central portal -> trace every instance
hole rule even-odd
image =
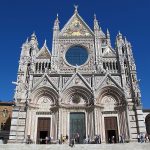
[[[76,143],[83,143],[84,138],[86,137],[86,133],[85,120],[85,113],[81,112],[71,112],[70,115],[70,139],[75,139]]]

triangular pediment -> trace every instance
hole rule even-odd
[[[114,86],[119,88],[119,89],[123,90],[121,86],[116,82],[110,74],[106,74],[105,76],[100,82],[97,88],[97,90],[107,86]]]
[[[95,34],[93,32],[89,27],[83,20],[78,13],[75,13],[70,19],[64,27],[60,33],[60,36],[71,37],[91,37]]]
[[[116,57],[115,51],[109,46],[107,46],[104,51],[103,54],[104,57]]]
[[[68,88],[75,86],[78,86],[81,87],[79,86],[87,88],[90,90],[91,90],[91,86],[90,85],[82,75],[78,73],[75,73],[67,82],[64,86],[62,90],[63,91]]]
[[[47,47],[47,46],[44,45],[41,49],[37,55],[37,57],[35,58],[40,59],[50,59],[51,57],[51,55]]]
[[[40,78],[35,84],[32,89],[33,92],[34,90],[39,88],[42,87],[48,87],[56,90],[57,91],[58,91],[57,87],[54,85],[50,78],[47,74],[44,74],[43,77]]]

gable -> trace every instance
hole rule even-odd
[[[47,48],[46,47],[42,47],[42,48],[37,55],[37,59],[50,59],[51,57],[51,56]]]
[[[94,35],[93,32],[83,20],[78,14],[74,14],[62,30],[60,34],[61,36],[70,37],[92,37]]]
[[[49,76],[46,74],[44,74],[42,78],[41,78],[37,81],[32,89],[33,92],[36,88],[37,89],[41,87],[45,87],[43,86],[48,87],[54,89],[57,91],[58,91],[57,87],[56,87],[52,81],[51,81]]]
[[[63,91],[67,88],[69,88],[73,86],[81,86],[89,89],[90,90],[91,90],[91,86],[90,85],[83,76],[78,73],[75,73],[67,82],[64,86],[62,90]]]
[[[105,76],[100,82],[97,88],[97,90],[103,87],[108,86],[113,86],[117,87],[122,90],[122,88],[119,82],[118,84],[115,79],[112,79],[114,78],[110,76],[112,75],[106,74]]]
[[[107,46],[104,51],[103,54],[104,57],[115,57],[116,55],[114,50],[109,46]]]

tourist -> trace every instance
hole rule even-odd
[[[115,141],[115,136],[112,136],[112,142],[114,145]]]
[[[66,145],[68,142],[68,135],[66,135]]]
[[[150,143],[150,133],[148,136],[149,140]]]
[[[149,142],[148,134],[145,134],[145,143]]]
[[[140,141],[140,134],[137,134],[137,137],[139,143]]]
[[[51,136],[49,136],[49,144],[51,144]]]
[[[143,133],[141,133],[140,138],[140,142],[143,143],[144,141],[144,137]]]
[[[101,135],[99,133],[98,140],[99,140],[99,144],[101,144]]]
[[[72,147],[76,146],[75,145],[75,140],[73,139],[71,139],[69,146]]]
[[[87,141],[89,145],[90,143],[90,138],[88,134]]]
[[[122,137],[122,143],[125,143],[125,134],[123,132]]]
[[[47,135],[45,138],[45,144],[48,144],[48,141],[49,139]]]
[[[122,136],[123,135],[119,135],[119,143],[123,143]]]
[[[75,141],[78,145],[80,142],[80,137],[79,133],[77,133],[75,139]]]

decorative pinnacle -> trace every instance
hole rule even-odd
[[[45,38],[44,45],[45,46],[47,46],[47,42]]]
[[[31,40],[35,40],[36,39],[36,35],[34,31],[31,36]]]
[[[94,12],[94,19],[97,20],[96,15]]]
[[[107,35],[110,35],[108,28],[107,29]]]
[[[56,20],[58,20],[59,14],[58,16],[58,12],[57,15]]]
[[[119,32],[121,31],[118,31],[118,35],[123,35]]]
[[[78,13],[78,5],[74,5],[75,11],[75,13]]]

